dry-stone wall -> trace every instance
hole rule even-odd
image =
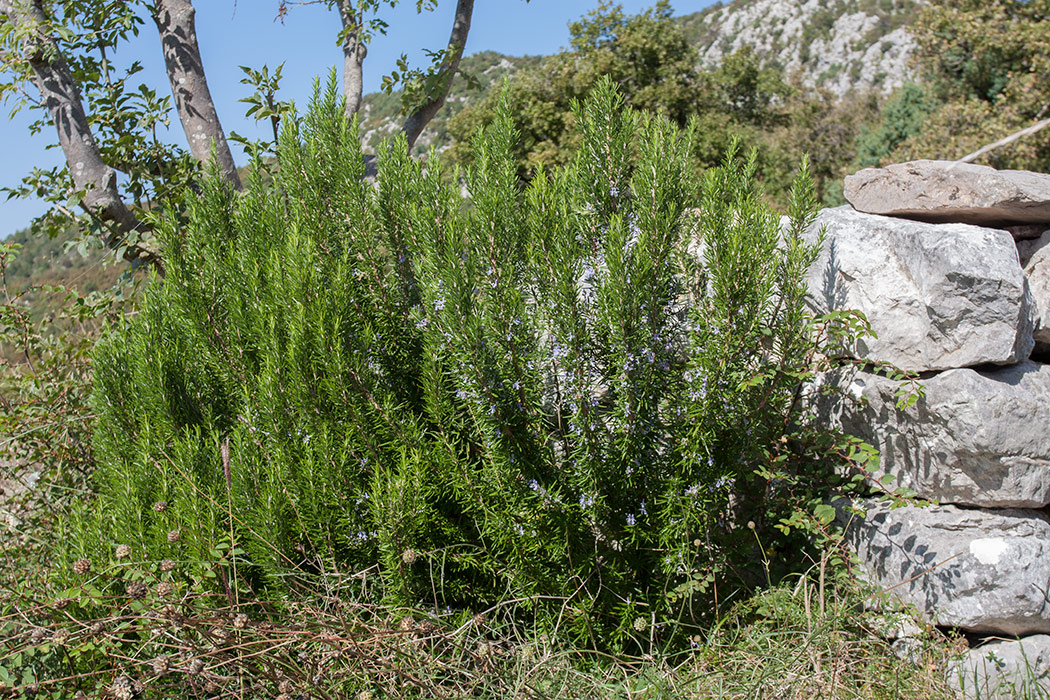
[[[816,406],[826,421],[877,446],[881,464],[871,483],[878,485],[886,474],[894,488],[905,488],[936,505],[891,508],[877,498],[839,503],[839,517],[869,579],[911,605],[932,624],[960,629],[975,639],[998,637],[976,645],[950,672],[964,697],[1009,698],[1050,693],[1050,432],[1050,363],[1050,318],[1050,176],[931,160],[861,171],[845,180],[848,206],[822,211],[812,232],[827,227],[822,256],[810,272],[810,290],[817,310],[856,309],[865,313],[878,337],[859,342],[850,350],[860,366],[827,374],[819,380],[840,389]],[[890,363],[918,377],[923,396],[910,406],[900,407],[897,398],[906,386],[877,372],[878,363]]]

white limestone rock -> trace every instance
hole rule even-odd
[[[862,212],[911,218],[932,222],[973,224],[987,226],[1032,223],[1050,223],[1050,175],[1026,171],[998,170],[987,166],[949,161],[919,160],[877,168],[867,168],[845,178],[844,197],[856,209]]]
[[[1050,635],[1034,635],[1017,640],[993,640],[969,650],[961,659],[950,667],[948,674],[949,685],[958,693],[959,697],[968,700],[1014,700],[1018,698],[1050,698]]]
[[[880,455],[880,469],[872,475],[877,484],[888,473],[897,485],[915,491],[921,498],[954,504],[987,507],[1042,508],[1050,502],[1050,365],[1027,362],[1014,366],[976,371],[970,368],[949,370],[917,382],[917,387],[868,372],[844,369],[825,375],[820,381],[837,389],[821,397],[819,409],[825,422],[876,446]],[[911,406],[896,407],[901,392],[921,388],[921,395]]]
[[[862,213],[845,206],[821,211],[809,234],[813,240],[822,226],[827,228],[822,253],[807,275],[814,311],[855,309],[864,313],[878,337],[861,339],[849,352],[858,359],[891,363],[902,369],[917,372],[987,364],[1014,364],[1027,359],[1033,347],[1031,300],[1013,239],[1005,231],[960,224],[936,225]]]
[[[1033,305],[1034,326],[1033,335],[1037,352],[1044,355],[1050,351],[1050,228],[1037,239],[1018,242],[1019,255],[1028,282]]]
[[[1044,513],[1030,509],[972,510],[949,506],[906,506],[894,509],[878,500],[858,500],[851,504],[866,512],[866,518],[853,515],[850,501],[843,499],[836,503],[839,523],[845,526],[846,539],[857,554],[863,575],[872,583],[912,606],[931,624],[959,628],[968,632],[1015,636],[1050,632],[1050,603],[1047,598],[1047,587],[1050,582],[1050,521]]]

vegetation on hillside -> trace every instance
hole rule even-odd
[[[82,688],[163,698],[204,685],[214,693],[248,683],[281,695],[297,688],[302,668],[344,648],[348,623],[371,640],[394,628],[418,653],[451,666],[452,676],[418,683],[458,686],[476,676],[460,651],[465,629],[492,635],[477,659],[510,675],[502,649],[591,649],[597,652],[677,654],[690,665],[709,662],[691,653],[713,625],[748,619],[756,631],[733,643],[716,633],[703,648],[744,656],[765,646],[759,620],[798,616],[800,597],[785,587],[742,605],[749,592],[795,579],[834,611],[842,563],[823,498],[841,474],[856,446],[813,426],[796,392],[821,361],[865,325],[850,315],[814,319],[805,311],[803,277],[816,249],[801,238],[814,216],[813,190],[804,167],[795,184],[788,230],[761,199],[750,161],[731,154],[699,180],[690,160],[696,124],[683,131],[667,118],[626,109],[607,79],[574,114],[580,147],[568,166],[539,172],[524,191],[511,159],[514,135],[507,104],[478,138],[466,179],[472,204],[465,210],[434,157],[424,170],[402,139],[382,149],[376,188],[364,181],[359,135],[346,124],[333,83],[303,119],[286,119],[273,182],[259,162],[240,196],[215,175],[186,200],[185,217],[158,223],[168,251],[166,279],[153,279],[128,323],[114,326],[95,353],[94,431],[96,499],[80,501],[62,527],[53,567],[59,603],[32,609],[28,622],[11,619],[23,682],[42,686],[73,678]],[[370,664],[328,662],[310,680],[326,696],[386,690],[383,659],[402,652],[380,641]],[[271,648],[275,630],[325,636],[314,657],[309,643],[289,667],[271,667],[286,656]],[[838,665],[842,646],[812,629],[804,635],[814,654]],[[838,675],[834,687],[880,689],[885,670]],[[811,691],[813,684],[760,679],[774,693]],[[686,689],[693,682],[653,668],[653,683]],[[304,610],[320,610],[309,631],[285,627]],[[540,681],[564,683],[557,674],[593,665],[586,654]],[[729,687],[757,687],[734,673],[720,681]]]
[[[174,168],[142,179],[142,213],[157,232],[167,273],[136,297],[105,290],[120,269],[66,249],[76,230],[59,211],[49,219],[57,239],[28,230],[0,247],[5,283],[0,311],[0,470],[0,695],[51,697],[512,697],[948,698],[943,670],[963,644],[930,629],[904,647],[883,640],[891,604],[855,581],[832,524],[830,491],[860,489],[872,448],[815,427],[802,409],[803,385],[844,339],[867,331],[863,319],[849,313],[814,319],[804,310],[802,275],[814,252],[802,235],[819,203],[838,202],[841,177],[851,169],[911,156],[953,157],[1041,118],[1047,110],[1047,0],[932,1],[916,28],[923,48],[920,80],[893,93],[836,95],[805,85],[757,52],[741,49],[710,70],[699,67],[691,21],[674,20],[667,2],[634,17],[606,4],[572,26],[572,47],[554,56],[519,59],[484,54],[462,62],[482,91],[461,100],[458,80],[423,160],[402,140],[380,139],[401,98],[371,96],[351,127],[332,84],[302,118],[278,100],[275,76],[254,72],[256,110],[281,130],[273,143],[247,145],[257,156],[239,192],[214,172],[204,179],[182,152],[134,151],[150,139],[140,129],[123,153],[135,168],[166,152]],[[1047,169],[1046,132],[988,155],[986,163]],[[164,101],[145,95],[133,110],[147,126],[168,112]],[[376,181],[363,180],[362,139],[380,153]]]
[[[651,10],[629,18],[617,7],[604,5],[571,26],[572,48],[519,71],[508,83],[506,99],[511,103],[515,129],[521,134],[514,155],[520,177],[527,180],[540,168],[567,163],[575,147],[572,104],[585,96],[602,76],[613,79],[630,105],[665,115],[681,126],[695,118],[699,125],[692,155],[695,168],[715,167],[734,142],[757,150],[758,176],[772,200],[783,207],[789,195],[791,166],[808,153],[819,202],[837,202],[841,195],[841,181],[854,157],[861,128],[877,117],[877,97],[862,94],[841,101],[825,91],[789,82],[782,70],[766,63],[760,55],[746,48],[728,56],[718,67],[707,72],[698,68],[698,54],[667,2],[660,2]],[[493,90],[461,111],[449,124],[452,158],[461,163],[468,162],[473,132],[493,119],[502,94]]]
[[[1050,43],[1050,0],[999,0],[990,3],[977,0],[932,0],[914,28],[921,48],[919,58],[925,85],[934,103],[923,123],[887,157],[895,161],[922,157],[956,159],[1050,116],[1050,56],[1044,48]],[[1050,128],[986,154],[978,161],[1000,168],[1028,169],[1050,173]]]

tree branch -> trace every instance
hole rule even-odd
[[[235,188],[240,189],[241,185],[225,133],[222,128],[207,82],[200,54],[195,27],[195,10],[191,0],[156,0],[153,15],[161,40],[167,73],[175,103],[192,155],[203,166],[207,166],[215,158],[222,174]]]
[[[105,244],[113,249],[121,246],[129,234],[149,230],[126,206],[120,197],[116,182],[116,172],[104,162],[85,115],[80,94],[55,38],[47,33],[48,21],[40,0],[0,0],[0,13],[22,31],[22,58],[32,70],[34,81],[54,125],[75,186],[83,194],[82,205],[89,214],[112,225],[112,230],[103,234]],[[146,262],[163,274],[163,267],[158,254],[136,244],[125,247],[123,255],[130,263]]]
[[[361,40],[360,34],[362,22],[362,18],[358,15],[353,5],[353,0],[338,0],[338,8],[345,37],[342,46],[344,61],[343,89],[345,102],[345,113],[348,121],[359,111],[362,99],[363,83],[363,63],[367,53],[367,47]]]
[[[958,163],[971,163],[981,156],[993,150],[1010,144],[1025,137],[1036,133],[1046,127],[1050,126],[1050,117],[1037,122],[1026,128],[1011,134],[991,144],[989,144],[971,153],[956,161]]]
[[[422,131],[444,104],[451,86],[463,53],[471,22],[474,0],[458,0],[445,58],[438,70],[437,92],[432,95],[407,118],[402,128],[411,149]]]

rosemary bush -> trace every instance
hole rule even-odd
[[[507,112],[475,137],[473,165],[449,176],[434,153],[424,163],[410,157],[402,139],[381,149],[376,183],[366,181],[356,126],[346,124],[334,82],[318,93],[304,118],[283,120],[274,179],[260,163],[239,195],[213,177],[187,202],[182,225],[162,224],[169,274],[146,289],[138,314],[99,343],[95,356],[97,500],[81,507],[62,534],[67,581],[76,582],[73,560],[177,562],[174,577],[211,581],[233,600],[366,571],[378,576],[345,578],[395,607],[471,613],[505,605],[566,637],[605,648],[645,648],[679,639],[710,616],[713,602],[800,554],[830,518],[815,505],[830,486],[829,444],[808,424],[799,402],[800,388],[834,336],[833,324],[805,313],[803,276],[817,249],[802,238],[814,215],[812,188],[803,163],[786,225],[763,201],[754,179],[754,161],[731,153],[722,167],[698,176],[689,159],[696,130],[626,108],[607,80],[575,111],[581,146],[571,166],[538,174],[524,190],[512,162],[514,135]]]

